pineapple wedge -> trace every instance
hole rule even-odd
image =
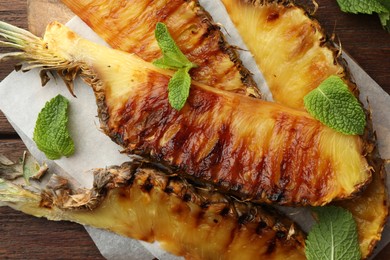
[[[263,74],[272,93],[274,101],[300,110],[303,106],[303,97],[316,87],[331,75],[335,75],[344,78],[345,74],[344,68],[338,64],[332,44],[323,33],[318,22],[307,17],[305,10],[294,5],[293,1],[253,0],[221,0],[225,6],[226,10],[248,48],[253,55],[260,70]],[[353,84],[349,84],[353,92],[356,88]]]
[[[322,80],[331,75],[337,75],[344,78],[351,90],[357,95],[356,86],[348,80],[348,74],[344,68],[341,59],[337,59],[334,44],[324,35],[318,22],[307,16],[305,10],[294,5],[293,1],[286,1],[282,3],[275,1],[222,0],[231,18],[257,62],[259,69],[263,72],[275,100],[284,105],[297,108],[303,108],[303,97],[319,84]],[[373,250],[376,244],[380,239],[382,231],[388,215],[388,197],[385,182],[385,172],[382,161],[375,149],[375,139],[370,124],[363,139],[366,143],[366,151],[369,164],[374,168],[373,181],[360,196],[352,200],[338,202],[337,205],[348,209],[353,215],[357,223],[360,245],[363,258],[367,258]]]
[[[154,30],[157,22],[165,23],[178,46],[190,61],[199,66],[191,71],[191,77],[200,82],[218,88],[259,98],[261,96],[251,75],[247,69],[243,67],[234,48],[226,43],[218,25],[215,24],[210,16],[199,4],[197,0],[189,0],[128,1],[124,0],[115,1],[99,0],[61,0],[65,4],[113,48],[136,54],[146,61],[151,62],[159,58],[162,54],[155,39]]]
[[[214,191],[211,187],[194,185],[162,169],[157,165],[142,161],[135,161],[118,166],[90,170],[94,175],[94,184],[91,190],[73,188],[68,179],[55,175],[51,175],[46,185],[32,180],[27,184],[24,180],[22,168],[39,169],[35,160],[28,155],[22,163],[2,165],[0,156],[0,206],[8,206],[28,214],[53,220],[66,220],[107,230],[126,236],[149,242],[158,241],[163,248],[172,253],[190,259],[297,259],[305,259],[304,250],[304,236],[291,222],[264,206],[240,202]]]
[[[296,110],[276,104],[209,87],[196,81],[192,84],[190,97],[181,111],[173,110],[167,99],[167,85],[173,71],[159,69],[134,55],[103,47],[83,39],[59,23],[53,23],[48,26],[44,40],[38,39],[17,41],[17,47],[25,51],[3,55],[24,59],[36,67],[40,65],[45,69],[60,70],[60,75],[68,80],[78,73],[94,90],[97,101],[99,116],[103,130],[114,141],[125,148],[126,153],[145,156],[173,167],[179,174],[213,184],[220,189],[258,202],[278,203],[282,205],[324,205],[335,199],[349,198],[362,189],[371,179],[371,172],[363,153],[363,144],[358,136],[346,136],[323,125],[302,110]],[[2,32],[17,31],[11,28]],[[13,34],[10,40],[20,37]],[[3,29],[9,25],[2,24]]]

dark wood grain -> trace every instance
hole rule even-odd
[[[73,223],[63,222],[53,222],[31,217],[7,208],[0,208],[0,259],[102,259],[101,255],[82,226]],[[362,67],[386,92],[390,94],[390,34],[383,30],[376,16],[362,15],[354,15],[342,13],[334,0],[317,0],[320,6],[316,16],[328,34],[335,34],[337,39],[341,42],[343,50],[349,53]],[[5,21],[24,28],[28,28],[27,9],[27,4],[25,0],[9,0],[0,2],[0,20]],[[0,115],[0,153],[4,153],[15,159],[19,157],[25,148],[1,112]],[[10,62],[0,63],[0,81],[12,71],[14,63]],[[390,259],[390,245],[375,259]],[[0,52],[5,50],[0,48]]]

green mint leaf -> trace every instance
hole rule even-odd
[[[337,0],[338,3],[342,11],[357,14],[357,13],[368,14],[377,13],[383,26],[386,30],[390,31],[390,0]]]
[[[182,63],[175,61],[177,60],[172,60],[172,59],[166,56],[163,57],[154,61],[153,64],[158,67],[164,69],[178,70],[179,69],[185,68]]]
[[[155,37],[161,50],[163,54],[163,58],[155,62],[155,65],[160,67],[177,69],[189,67],[192,68],[196,66],[188,60],[186,56],[184,55],[176,44],[169,32],[167,26],[159,21],[156,26],[155,33]]]
[[[185,103],[189,95],[189,93],[191,82],[191,78],[188,72],[189,68],[183,68],[185,69],[181,69],[177,70],[171,79],[168,85],[168,97],[170,105],[177,110],[181,110]]]
[[[387,10],[388,11],[380,14],[378,14],[382,24],[387,31],[390,32],[390,1],[388,0],[378,0]]]
[[[169,33],[168,29],[165,24],[161,23],[157,23],[155,31],[155,36],[159,46],[162,49],[163,57],[153,62],[154,65],[160,68],[164,69],[168,69],[177,70],[169,82],[168,87],[168,97],[170,105],[177,110],[180,110],[184,105],[189,95],[189,91],[191,83],[191,78],[188,72],[192,68],[196,67],[197,65],[190,62],[184,54],[182,53]]]
[[[308,260],[328,259],[339,260],[357,260],[361,259],[360,247],[359,246],[356,224],[351,213],[343,208],[332,206],[328,206],[326,207],[318,207],[314,209],[318,216],[319,222],[314,225],[310,231],[307,238],[306,243],[305,253]]]
[[[345,134],[354,135],[363,135],[366,123],[366,119],[364,111],[359,102],[349,90],[347,86],[342,79],[336,76],[331,76],[322,82],[317,88],[313,90],[304,97],[304,105],[308,112],[315,118],[324,124],[335,130]]]
[[[389,11],[377,0],[363,0],[365,1],[359,0],[337,0],[341,10],[344,12],[348,12],[357,14],[358,13],[371,14],[374,12],[379,13]]]
[[[390,31],[390,12],[386,13],[382,13],[378,14],[378,15],[383,26],[389,33]]]
[[[45,106],[39,114],[34,131],[33,138],[40,150],[45,153],[46,157],[52,160],[58,159],[62,156],[71,156],[74,152],[74,144],[67,129],[67,124],[68,118],[67,114],[68,106],[68,101],[65,97],[58,95],[45,104]]]

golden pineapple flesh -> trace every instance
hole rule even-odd
[[[273,1],[222,0],[231,18],[249,49],[253,53],[259,68],[264,74],[275,101],[291,107],[303,108],[303,97],[319,84],[322,80],[331,75],[337,75],[341,77],[348,83],[350,90],[357,94],[356,86],[349,81],[341,61],[337,59],[334,44],[324,35],[318,22],[308,17],[303,9],[299,8],[289,1],[282,3]],[[376,242],[380,240],[381,234],[388,215],[387,193],[384,180],[385,174],[382,161],[379,157],[376,150],[371,147],[375,145],[375,139],[369,122],[366,133],[363,137],[365,143],[367,156],[371,166],[374,168],[373,181],[359,197],[349,201],[344,201],[336,204],[351,211],[357,223],[360,243],[363,258],[367,258],[374,248]]]

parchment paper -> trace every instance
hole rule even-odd
[[[50,81],[46,87],[42,88],[38,71],[34,70],[23,74],[14,72],[0,83],[0,108],[20,135],[32,154],[39,159],[45,160],[45,156],[35,147],[32,137],[36,119],[39,112],[46,102],[58,94],[65,96],[70,100],[69,123],[71,133],[76,145],[76,153],[71,157],[58,160],[50,164],[59,170],[63,170],[83,186],[90,187],[92,183],[92,176],[83,173],[88,169],[110,165],[118,165],[130,158],[118,152],[122,149],[115,144],[99,130],[95,100],[92,90],[79,80],[76,81],[75,88],[77,99],[71,96],[60,79]],[[390,158],[390,96],[379,87],[354,61],[344,54],[351,70],[352,75],[361,90],[361,100],[367,105],[366,100],[371,101],[370,105],[373,115],[373,122],[378,138],[380,152],[383,158]],[[160,249],[157,243],[150,244],[122,237],[108,232],[86,227],[102,254],[108,259],[118,260],[123,259],[151,259],[155,257],[162,259],[181,259],[167,253]],[[225,29],[227,41],[243,50],[247,49],[229,18],[221,2],[217,1],[199,0],[204,8],[210,12],[216,22],[221,24]],[[249,52],[241,51],[241,57],[245,66],[253,73],[261,91],[267,99],[272,100],[272,96],[269,91],[262,76]],[[79,18],[74,18],[67,25],[87,39],[106,45],[103,40],[96,35]],[[306,209],[300,208],[293,209],[289,208],[281,208],[307,231],[312,224],[312,219]],[[387,224],[382,240],[379,244],[376,252],[380,251],[390,240],[390,228]]]

